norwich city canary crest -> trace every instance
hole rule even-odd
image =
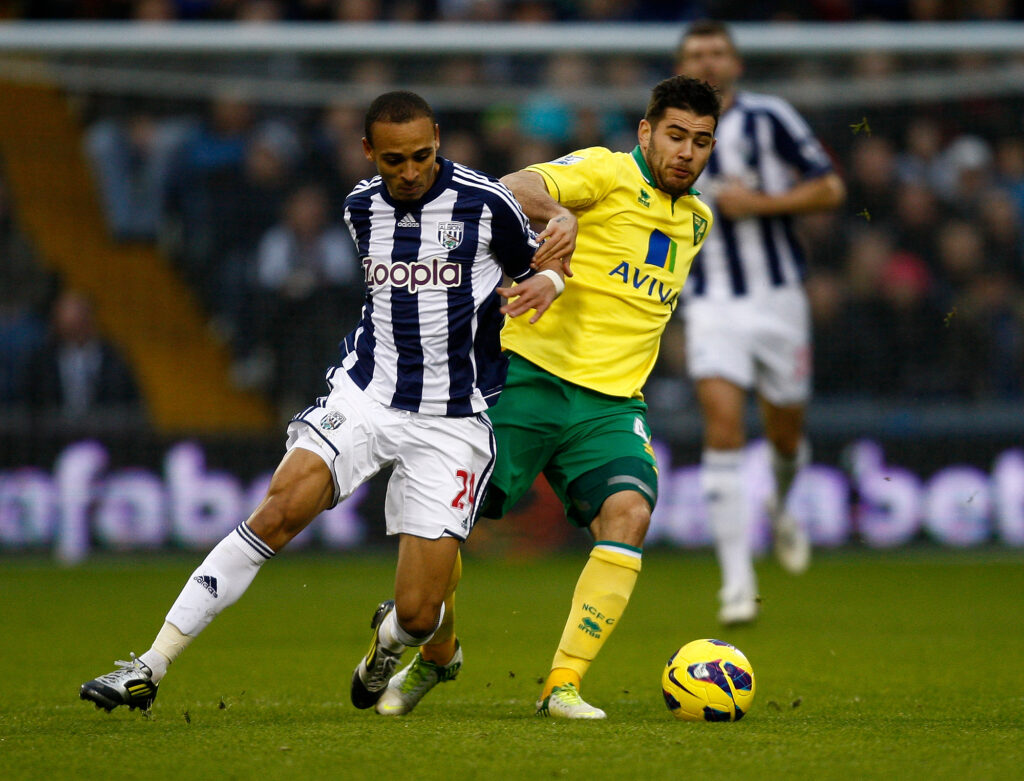
[[[693,216],[693,242],[695,246],[701,242],[706,232],[708,225],[708,221],[704,218],[695,213]]]

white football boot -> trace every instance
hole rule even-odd
[[[606,718],[606,713],[602,710],[585,702],[573,683],[567,683],[553,688],[549,696],[536,703],[536,715],[549,717],[569,719],[588,719],[593,720]]]
[[[723,626],[730,627],[753,623],[757,619],[759,612],[759,605],[755,596],[747,593],[740,593],[727,596],[720,596],[721,601],[717,619]]]
[[[455,653],[449,663],[442,666],[424,659],[418,652],[413,661],[390,679],[387,687],[375,705],[377,713],[383,715],[403,715],[412,711],[421,699],[437,684],[453,680],[457,677],[463,662],[463,653],[460,645],[457,641]]]
[[[785,508],[784,504],[776,502],[768,506],[772,525],[774,553],[781,566],[791,574],[801,574],[809,567],[811,556],[811,546],[808,536],[796,520]]]

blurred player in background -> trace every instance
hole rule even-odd
[[[603,719],[606,713],[581,699],[580,681],[623,614],[641,567],[641,550],[657,495],[657,471],[641,390],[657,358],[661,334],[672,315],[693,259],[708,233],[712,215],[692,187],[711,154],[720,104],[714,89],[694,79],[675,77],[656,85],[638,131],[639,145],[629,154],[591,146],[550,162],[533,165],[503,178],[532,220],[546,224],[535,262],[561,258],[573,274],[560,304],[532,329],[510,319],[502,332],[502,344],[511,353],[508,378],[501,402],[492,410],[499,456],[482,515],[502,517],[529,489],[542,471],[575,525],[589,528],[595,542],[572,597],[571,611],[537,706],[538,715],[577,719]]]
[[[81,687],[80,696],[109,711],[120,705],[149,709],[169,665],[222,610],[239,599],[262,566],[324,510],[332,507],[386,465],[393,465],[385,508],[387,532],[400,536],[394,599],[381,603],[372,619],[373,642],[351,677],[352,704],[387,714],[405,713],[434,684],[456,677],[463,657],[454,633],[453,595],[461,570],[459,550],[478,516],[476,497],[485,489],[495,460],[494,435],[485,412],[501,391],[507,365],[498,343],[503,311],[513,317],[534,309],[534,321],[544,313],[563,285],[559,270],[535,272],[530,266],[537,244],[527,219],[507,189],[494,179],[438,156],[439,132],[430,106],[414,93],[394,92],[378,96],[366,113],[363,149],[380,174],[357,185],[345,201],[344,214],[364,269],[367,292],[360,324],[343,341],[341,363],[326,374],[331,393],[293,418],[288,427],[287,450],[260,505],[249,518],[226,536],[188,579],[149,651]],[[390,680],[404,649],[421,647],[411,665]],[[499,287],[503,271],[518,283],[514,291]],[[502,309],[499,293],[516,298]]]
[[[724,105],[715,148],[700,184],[716,217],[716,228],[694,266],[684,294],[687,362],[704,418],[702,489],[708,505],[722,576],[719,619],[725,625],[754,621],[759,611],[743,473],[744,422],[747,393],[755,390],[770,450],[776,490],[769,503],[777,558],[788,571],[799,574],[809,565],[810,547],[806,534],[786,511],[786,497],[798,471],[810,456],[803,435],[805,407],[811,391],[811,343],[808,305],[803,288],[806,262],[793,234],[791,215],[835,208],[845,200],[845,188],[824,149],[800,115],[783,99],[736,90],[743,65],[728,28],[717,21],[696,22],[684,32],[677,54],[676,73],[707,81],[719,90]]]

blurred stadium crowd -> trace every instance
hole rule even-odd
[[[1013,0],[811,0],[802,3],[795,0],[741,2],[737,0],[45,0],[6,0],[0,4],[4,16],[33,19],[96,19],[296,21],[389,22],[439,21],[444,22],[681,21],[704,18],[751,21],[773,20],[836,21],[876,19],[892,21],[1001,20],[1020,18],[1022,4]]]
[[[833,154],[849,188],[848,205],[838,213],[801,217],[797,226],[810,260],[809,284],[815,328],[816,395],[859,400],[1024,400],[1024,99],[970,99],[887,106],[860,113],[799,107]],[[156,243],[167,252],[208,310],[211,324],[233,350],[235,383],[264,393],[288,413],[322,392],[322,377],[341,336],[355,323],[361,301],[361,273],[340,214],[341,200],[358,180],[373,173],[361,150],[363,106],[344,96],[322,110],[266,108],[230,94],[204,102],[166,104],[92,96],[84,105],[84,142],[112,234],[122,241]],[[5,191],[0,160],[0,402],[7,405],[134,403],[138,395],[129,370],[98,334],[88,305],[44,271]],[[506,0],[299,0],[80,2],[6,3],[6,9],[23,18],[85,18],[388,21],[471,21],[656,20],[680,22],[702,15],[749,20],[794,18],[786,4],[687,3],[537,2]],[[642,94],[667,73],[621,57],[601,62],[576,55],[556,55],[526,71],[538,98],[521,105],[441,113],[442,154],[496,176],[591,144],[631,150],[637,116],[569,103],[544,89],[566,84],[632,86]],[[849,2],[821,0],[801,7],[801,19],[1019,19],[1022,4],[995,0],[967,2]],[[667,333],[649,395],[654,407],[677,405],[686,391],[679,323]],[[448,86],[514,78],[495,61],[459,57],[437,71],[437,82]],[[88,345],[64,372],[84,378],[58,399],[51,391],[54,352],[61,344]],[[367,61],[351,69],[351,82],[385,88],[403,80],[390,62]],[[853,66],[872,79],[899,66],[879,53],[860,57]],[[793,78],[828,78],[805,63]]]

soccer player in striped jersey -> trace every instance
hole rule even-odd
[[[757,589],[742,468],[746,395],[752,390],[757,394],[775,480],[775,491],[766,508],[772,520],[775,552],[783,568],[798,574],[809,565],[810,545],[807,536],[785,508],[787,494],[809,451],[803,435],[805,409],[811,391],[811,342],[808,306],[803,287],[806,261],[793,233],[792,215],[835,208],[843,202],[846,191],[827,154],[802,117],[784,99],[737,90],[742,63],[727,25],[714,21],[696,22],[685,31],[677,52],[676,73],[705,80],[720,90],[723,103],[716,148],[699,183],[715,215],[716,229],[694,265],[684,295],[687,362],[705,422],[701,488],[707,502],[722,575],[719,620],[726,625],[752,622],[758,614]]]
[[[498,460],[482,514],[490,518],[505,514],[543,472],[561,500],[570,522],[589,529],[595,542],[572,596],[570,613],[537,705],[538,715],[572,719],[604,719],[604,711],[587,703],[580,694],[580,681],[621,618],[640,572],[642,546],[657,495],[657,470],[641,390],[655,362],[662,333],[671,316],[693,260],[708,235],[712,215],[692,187],[711,153],[719,107],[718,95],[705,83],[677,76],[656,85],[638,130],[638,146],[628,155],[599,147],[578,150],[552,162],[533,165],[503,178],[533,221],[547,222],[535,262],[554,258],[571,259],[572,277],[558,306],[534,327],[524,329],[522,320],[507,321],[501,339],[511,358],[506,389],[492,413],[498,444]]]
[[[534,322],[549,308],[563,286],[560,271],[530,268],[538,241],[518,203],[499,181],[439,156],[439,133],[431,107],[415,93],[393,92],[379,96],[367,110],[363,149],[380,174],[355,186],[343,209],[365,271],[366,296],[360,323],[343,343],[341,362],[326,374],[330,393],[293,418],[288,427],[287,452],[274,474],[266,495],[249,519],[228,534],[190,576],[148,652],[81,686],[80,696],[109,711],[120,705],[149,709],[168,666],[222,610],[239,599],[262,566],[324,510],[332,507],[385,466],[393,466],[385,506],[387,533],[399,536],[394,599],[382,602],[373,617],[373,643],[352,674],[352,704],[387,714],[404,714],[435,684],[456,677],[463,657],[454,632],[453,594],[461,572],[459,550],[478,516],[476,497],[485,490],[494,464],[494,437],[486,412],[501,391],[506,367],[499,340],[503,312],[513,317],[533,310]],[[419,646],[419,653],[385,693],[404,649]],[[514,289],[500,287],[504,273],[517,283]],[[500,295],[512,299],[503,308]]]

